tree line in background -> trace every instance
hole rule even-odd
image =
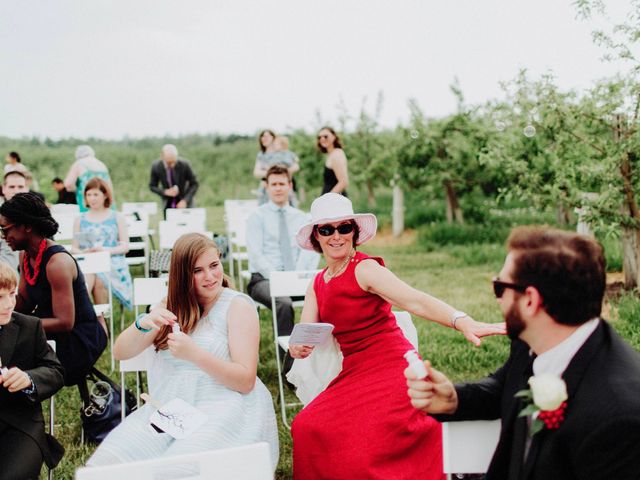
[[[638,157],[640,138],[637,127],[640,104],[639,63],[631,52],[640,37],[640,8],[637,1],[627,23],[614,26],[612,33],[594,32],[594,37],[611,59],[626,60],[633,65],[627,74],[595,83],[591,89],[580,93],[558,89],[551,74],[532,80],[523,70],[511,81],[502,84],[503,97],[480,105],[467,105],[461,88],[455,81],[450,88],[457,101],[457,112],[441,118],[430,118],[414,100],[409,102],[410,121],[393,129],[382,128],[379,121],[384,101],[381,93],[371,109],[365,99],[359,112],[352,114],[340,105],[339,126],[349,164],[350,188],[359,207],[377,210],[377,200],[389,194],[391,184],[399,185],[409,196],[406,209],[410,227],[431,221],[484,223],[496,209],[515,206],[555,212],[560,225],[574,222],[576,208],[597,233],[623,238],[626,284],[630,287],[638,284],[640,225]],[[258,145],[256,138],[240,135],[193,135],[176,138],[162,137],[108,141],[96,139],[0,139],[0,148],[19,151],[51,199],[50,181],[55,175],[63,177],[72,162],[75,146],[88,142],[109,167],[119,201],[155,200],[147,186],[150,165],[164,143],[175,143],[183,157],[190,160],[201,184],[196,198],[200,205],[220,205],[225,198],[249,198],[258,181],[251,176]],[[323,158],[315,147],[315,131],[298,130],[288,132],[292,149],[301,159],[301,169],[296,177],[299,188],[306,192],[307,204],[318,194],[322,183]],[[575,2],[579,15],[585,18],[604,12],[603,2],[582,0]],[[434,212],[433,205],[442,205],[442,212]],[[324,123],[318,118],[317,129]]]

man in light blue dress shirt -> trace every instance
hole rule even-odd
[[[266,189],[269,201],[259,207],[247,220],[247,247],[251,277],[247,289],[250,296],[258,302],[270,307],[271,303],[269,279],[271,271],[300,270],[312,270],[317,268],[319,257],[316,253],[300,249],[295,240],[295,235],[299,228],[308,221],[308,215],[300,210],[289,205],[289,193],[292,187],[291,178],[286,166],[274,165],[267,172],[266,178],[267,184]],[[289,335],[293,328],[295,316],[291,297],[278,297],[276,303],[279,335]],[[285,362],[285,374],[290,367],[289,362]]]

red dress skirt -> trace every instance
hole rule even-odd
[[[413,348],[398,326],[389,304],[377,295],[363,291],[355,279],[355,268],[359,261],[373,257],[357,252],[344,273],[325,283],[322,271],[314,278],[314,289],[317,299],[320,321],[335,325],[334,333],[344,357],[342,370],[329,386],[296,416],[292,425],[294,478],[298,480],[327,479],[443,479],[441,427],[437,421],[411,406],[403,373],[407,364],[402,355]],[[373,258],[383,266],[382,258]]]

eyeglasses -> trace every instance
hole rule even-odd
[[[354,230],[354,223],[343,223],[336,227],[330,225],[326,225],[318,226],[317,229],[318,233],[322,236],[330,236],[334,234],[337,229],[339,234],[344,235],[351,234]]]
[[[526,290],[527,286],[506,282],[500,281],[496,276],[492,281],[494,293],[496,298],[500,298],[503,296],[504,292],[507,288],[515,290],[522,293]]]
[[[0,237],[5,238],[8,231],[15,226],[15,224],[5,225],[4,227],[0,226]]]
[[[320,139],[328,139],[329,137],[329,135],[325,134],[323,135],[318,135],[317,137],[318,141]]]

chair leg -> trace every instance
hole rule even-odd
[[[276,301],[274,297],[272,297],[272,316],[273,330],[275,354],[276,359],[279,394],[282,422],[289,429],[291,428],[287,420],[286,411],[286,405],[284,387],[282,377],[282,368],[280,360],[280,347],[278,343],[277,313],[276,306]]]

